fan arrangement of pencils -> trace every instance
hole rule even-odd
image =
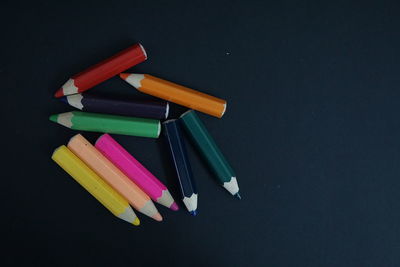
[[[153,202],[155,202],[175,211],[179,208],[166,186],[113,138],[110,134],[118,134],[152,138],[159,138],[161,131],[167,143],[180,187],[181,199],[190,214],[197,215],[198,193],[186,149],[185,136],[191,141],[205,160],[219,182],[228,192],[240,199],[239,189],[235,173],[194,110],[220,118],[224,115],[227,101],[156,77],[146,74],[131,74],[122,72],[148,59],[146,52],[141,44],[136,44],[70,78],[54,95],[62,101],[79,110],[50,116],[50,120],[74,130],[103,133],[93,145],[80,134],[73,136],[66,146],[62,145],[53,152],[52,159],[114,215],[134,225],[139,225],[140,221],[134,210],[159,221],[163,219]],[[141,92],[161,99],[153,101],[113,97],[103,97],[84,92],[116,75]],[[169,101],[190,108],[177,119],[169,119]]]

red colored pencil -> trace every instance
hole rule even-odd
[[[55,93],[55,97],[60,97],[83,92],[104,81],[146,60],[147,56],[146,52],[141,44],[136,44],[97,64],[92,66],[81,72],[75,75],[71,78]]]

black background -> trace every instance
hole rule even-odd
[[[2,155],[1,236],[3,243],[1,262],[7,265],[42,266],[350,266],[400,266],[400,180],[399,67],[400,29],[399,6],[396,2],[334,1],[131,1],[24,1],[2,2],[0,19],[2,28],[0,76],[1,86]],[[217,184],[193,149],[189,151],[199,190],[199,216],[190,217],[180,201],[181,211],[174,212],[158,206],[165,219],[161,224],[141,215],[142,226],[136,228],[114,217],[49,159],[53,149],[66,142],[75,132],[50,122],[47,116],[72,109],[52,98],[53,93],[72,75],[130,45],[140,41],[148,51],[149,59],[131,70],[140,73],[149,73],[227,99],[229,108],[221,120],[201,114],[203,120],[236,171],[243,200],[238,201]],[[175,199],[179,199],[175,177],[162,141],[135,137],[115,136],[118,140],[171,189]],[[91,90],[95,92],[141,95],[116,76]],[[173,105],[174,117],[186,110]],[[98,134],[83,133],[89,140],[94,141]]]

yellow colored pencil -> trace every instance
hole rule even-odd
[[[124,220],[137,226],[141,223],[138,218],[126,200],[96,174],[65,146],[63,144],[53,152],[52,159],[71,176],[83,187],[102,204],[112,213],[119,218]]]

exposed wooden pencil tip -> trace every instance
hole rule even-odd
[[[128,73],[121,73],[119,74],[120,78],[123,78],[121,79],[126,80],[130,74]]]
[[[236,193],[235,195],[240,201],[241,199],[241,197],[239,193]]]

